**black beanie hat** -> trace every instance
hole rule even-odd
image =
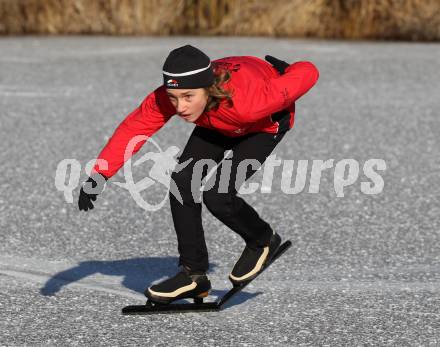
[[[214,74],[210,59],[207,55],[200,50],[190,45],[186,45],[172,50],[166,59],[163,68],[163,72],[164,84],[166,88],[179,89],[191,89],[207,87],[212,85],[214,81]]]

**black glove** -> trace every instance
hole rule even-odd
[[[284,74],[285,70],[289,65],[288,63],[282,60],[281,60],[269,55],[265,55],[265,60],[269,62],[280,74],[280,75]]]
[[[87,211],[94,208],[92,201],[95,201],[98,194],[102,193],[106,182],[108,178],[101,174],[94,174],[87,179],[83,184],[80,191],[78,203],[79,210]]]

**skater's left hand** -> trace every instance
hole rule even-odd
[[[94,208],[92,201],[95,201],[98,194],[102,193],[106,181],[109,179],[103,175],[99,174],[96,174],[89,177],[84,183],[80,190],[80,196],[79,194],[78,204],[79,210],[87,211]]]
[[[285,70],[289,65],[288,63],[282,60],[281,60],[269,55],[265,55],[265,60],[269,62],[280,74],[280,75],[284,74]]]

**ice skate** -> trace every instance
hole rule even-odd
[[[263,247],[254,247],[247,245],[230,273],[229,278],[234,286],[240,285],[253,279],[260,273],[276,253],[281,243],[281,238],[278,234],[274,232],[268,245]]]
[[[167,304],[180,299],[189,298],[193,298],[195,302],[203,302],[202,298],[208,296],[209,291],[211,288],[211,284],[208,278],[204,272],[194,272],[185,266],[181,266],[179,271],[176,275],[146,289],[144,295],[152,302],[158,304]]]

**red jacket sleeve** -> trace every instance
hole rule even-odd
[[[126,149],[131,139],[138,135],[142,135],[150,137],[160,129],[171,117],[175,111],[164,91],[163,85],[147,96],[138,108],[129,113],[116,129],[107,143],[100,153],[94,166],[91,173],[100,173],[108,178],[114,175],[123,165],[127,160],[140,150],[147,139],[140,140],[135,146],[133,150],[129,152],[126,158],[124,158]],[[104,160],[108,165],[99,165],[99,160]]]
[[[286,68],[285,73],[279,77],[254,79],[249,83],[245,100],[249,100],[246,106],[247,119],[255,122],[274,113],[282,110],[288,107],[309,90],[310,90],[317,81],[319,76],[319,70],[310,62],[297,62]]]

